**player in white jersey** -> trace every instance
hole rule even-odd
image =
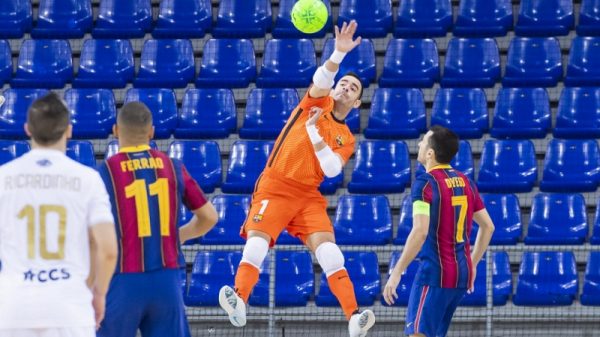
[[[72,127],[69,120],[69,112],[60,98],[52,93],[35,101],[29,109],[25,129],[31,138],[32,150],[20,157],[0,167],[0,259],[2,266],[0,273],[0,337],[94,337],[96,328],[104,316],[105,296],[116,264],[117,248],[114,222],[107,192],[99,175],[96,171],[72,160],[65,155],[67,137],[71,136]]]

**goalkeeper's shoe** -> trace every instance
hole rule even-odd
[[[224,286],[220,289],[219,296],[219,303],[222,308],[226,311],[229,317],[231,324],[237,327],[242,327],[246,325],[246,306],[243,300],[237,294],[234,289],[229,286]]]
[[[353,314],[350,319],[348,328],[350,337],[367,337],[367,331],[374,325],[375,321],[375,316],[372,311],[367,309],[359,313]]]

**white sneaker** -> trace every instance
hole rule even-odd
[[[219,303],[222,308],[226,311],[229,317],[231,324],[237,327],[242,327],[246,325],[246,307],[244,302],[236,293],[234,289],[229,286],[223,286],[219,292]]]
[[[348,328],[350,337],[367,337],[367,331],[374,325],[375,321],[375,316],[372,311],[367,309],[359,313],[352,315],[350,320]]]

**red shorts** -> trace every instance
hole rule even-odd
[[[321,194],[317,188],[301,184],[287,178],[273,177],[268,173],[264,173],[259,177],[252,199],[251,208],[239,234],[246,239],[248,231],[255,230],[267,233],[271,238],[270,246],[272,247],[283,229],[287,229],[290,235],[298,238],[305,243],[308,235],[317,232],[333,232],[333,227],[327,212],[327,201]]]

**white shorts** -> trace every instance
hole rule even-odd
[[[0,330],[0,337],[96,337],[95,327],[71,327],[69,328],[49,328],[27,329],[12,329]]]

